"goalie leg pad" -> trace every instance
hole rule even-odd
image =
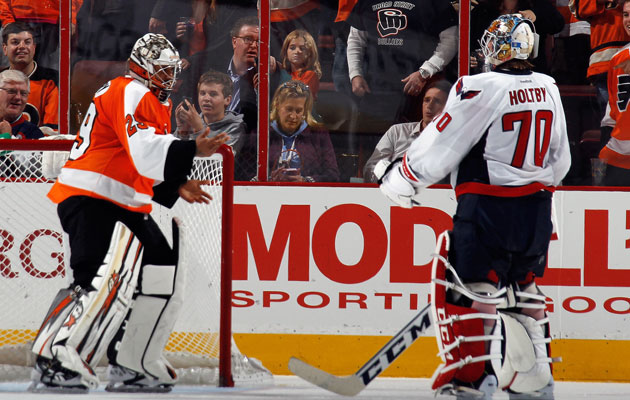
[[[65,320],[76,304],[76,300],[81,291],[80,287],[75,287],[74,289],[70,288],[60,290],[55,297],[51,306],[47,313],[43,322],[33,343],[32,352],[38,356],[45,357],[49,359],[53,359],[51,345],[56,334],[61,327]]]
[[[46,369],[56,369],[64,371],[79,373],[86,386],[93,388],[98,386],[98,380],[94,374],[93,368],[98,362],[125,315],[137,282],[138,270],[137,266],[142,254],[142,245],[129,229],[119,222],[115,227],[106,258],[91,283],[91,289],[87,290],[76,287],[74,294],[75,299],[61,324],[43,326],[44,330],[39,336],[46,339],[36,341],[33,351],[40,355],[41,378],[43,382],[52,386],[65,384],[62,382],[44,382],[45,376],[56,376]]]
[[[534,393],[539,396],[553,390],[553,382],[551,364],[554,360],[550,356],[549,345],[551,341],[549,326],[549,321],[545,313],[545,296],[533,281],[522,289],[518,284],[514,284],[510,287],[514,294],[515,304],[507,304],[505,310],[499,311],[506,327],[502,333],[506,339],[505,348],[493,347],[492,352],[504,352],[502,362],[494,360],[492,364],[499,379],[499,386],[513,393]]]
[[[181,258],[176,265],[146,265],[142,267],[140,291],[135,299],[127,320],[124,325],[121,339],[114,346],[110,353],[110,362],[148,376],[161,384],[173,385],[177,380],[177,376],[172,366],[163,358],[162,354],[183,303],[183,293],[185,276]],[[182,240],[176,220],[173,224],[173,241],[174,251],[178,253],[179,244]]]
[[[500,336],[488,335],[484,327],[486,321],[501,323],[497,314],[485,313],[473,308],[447,302],[448,290],[459,296],[463,295],[474,301],[491,304],[496,304],[501,301],[500,297],[493,297],[498,293],[495,288],[491,287],[496,293],[491,296],[484,296],[470,291],[458,278],[456,273],[447,259],[449,243],[448,231],[438,237],[437,254],[433,260],[431,289],[433,318],[439,350],[438,355],[442,358],[443,362],[434,373],[432,379],[432,388],[436,390],[456,380],[461,382],[472,383],[478,381],[483,377],[485,369],[485,362],[496,356],[487,353],[486,343],[495,340],[500,340]]]
[[[492,365],[497,375],[500,388],[520,393],[534,392],[545,388],[552,380],[550,364],[552,361],[548,354],[547,345],[550,340],[547,336],[543,325],[547,323],[547,319],[538,321],[528,316],[516,313],[500,312],[505,328],[504,333],[506,340],[505,348],[502,362],[498,360],[493,360]],[[500,346],[493,345],[491,351],[496,354],[502,352]]]

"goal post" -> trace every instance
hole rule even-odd
[[[181,261],[187,275],[183,307],[165,350],[166,357],[178,370],[181,382],[187,384],[209,384],[228,387],[241,383],[266,383],[273,379],[270,372],[256,360],[242,355],[234,342],[231,330],[233,187],[234,157],[230,147],[223,145],[213,157],[195,158],[190,178],[210,181],[210,185],[202,187],[213,197],[209,204],[191,204],[179,199],[171,210],[154,203],[152,215],[169,241],[172,241],[171,220],[174,216],[182,221]],[[73,140],[0,140],[0,252],[0,301],[13,312],[0,322],[0,371],[0,375],[17,381],[14,371],[6,373],[9,368],[29,370],[34,360],[29,348],[57,290],[68,285],[68,269],[66,264],[62,230],[56,212],[56,206],[46,196],[67,156]]]

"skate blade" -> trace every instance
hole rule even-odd
[[[90,391],[87,387],[81,386],[52,386],[46,385],[40,382],[34,382],[28,387],[27,391],[32,393],[65,394],[86,394]]]
[[[121,385],[107,385],[105,389],[108,392],[133,393],[169,393],[172,389],[172,385],[156,386],[149,387],[149,386],[122,385]]]

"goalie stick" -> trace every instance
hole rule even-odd
[[[341,395],[350,396],[356,395],[360,392],[373,380],[392,364],[425,330],[431,326],[431,303],[417,314],[366,363],[354,374],[341,377],[330,374],[307,363],[295,357],[291,357],[288,367],[295,375],[309,382],[322,388]]]

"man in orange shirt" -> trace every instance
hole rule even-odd
[[[4,27],[2,32],[3,50],[9,61],[9,68],[23,72],[30,79],[31,90],[27,102],[26,112],[30,117],[31,122],[43,128],[44,133],[49,135],[58,129],[58,103],[59,99],[58,88],[58,76],[57,71],[41,66],[34,60],[36,45],[33,31],[27,24],[20,22],[14,22]]]
[[[58,293],[31,349],[37,355],[32,392],[84,392],[99,385],[93,369],[106,351],[110,365],[107,391],[168,392],[177,380],[177,375],[162,353],[182,304],[181,270],[178,266],[178,236],[174,225],[173,249],[150,214],[152,200],[171,208],[180,196],[189,203],[208,203],[211,197],[200,188],[208,181],[187,180],[195,156],[210,157],[227,139],[225,132],[208,139],[208,128],[194,141],[182,141],[169,134],[172,104],[169,97],[181,67],[180,55],[163,35],[146,34],[135,43],[129,61],[129,74],[111,80],[97,91],[82,123],[69,157],[48,196],[58,207],[58,214],[70,247],[70,266],[73,278],[71,286]]]
[[[630,40],[622,25],[622,15],[618,0],[575,0],[575,10],[577,19],[589,21],[591,28],[590,40],[591,44],[591,52],[587,76],[597,89],[597,99],[601,108],[599,117],[603,116],[608,101],[607,80],[610,58]]]

